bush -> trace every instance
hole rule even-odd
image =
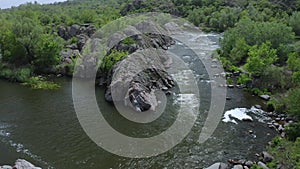
[[[243,74],[239,76],[237,82],[237,83],[241,85],[242,84],[246,85],[247,84],[251,81],[251,79],[247,74]]]
[[[298,124],[292,124],[288,126],[286,130],[287,138],[291,141],[296,141],[297,138],[300,137],[300,123],[296,123]]]
[[[114,64],[115,64],[125,57],[128,56],[128,52],[122,52],[114,50],[110,53],[111,54],[105,56],[102,63],[100,67],[103,72],[107,72],[111,70]]]
[[[42,89],[51,90],[58,89],[60,86],[57,84],[53,82],[47,81],[45,81],[45,78],[39,77],[33,77],[29,78],[24,84],[23,82],[23,85],[28,86],[29,86],[34,89]]]
[[[294,115],[298,117],[300,117],[300,88],[295,88],[297,89],[293,89],[289,90],[288,95],[285,99],[285,103],[287,107],[287,111],[289,114]]]
[[[7,79],[14,82],[24,82],[30,77],[32,73],[31,69],[27,68],[14,69],[7,67],[4,67],[0,68],[0,77]]]

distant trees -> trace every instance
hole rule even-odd
[[[294,38],[294,34],[291,28],[286,25],[287,24],[272,22],[256,22],[249,19],[242,19],[236,26],[236,27],[225,32],[224,36],[220,43],[221,45],[222,56],[229,59],[231,62],[242,64],[245,58],[247,58],[247,52],[248,46],[261,45],[267,41],[269,41],[270,47],[278,50],[277,53],[286,53],[284,52],[280,51],[286,49],[282,46],[286,46],[293,42]],[[278,55],[279,59],[283,62],[279,64],[284,64],[288,57],[284,55]]]

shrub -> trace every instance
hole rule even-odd
[[[287,136],[290,141],[296,141],[297,138],[300,137],[300,123],[296,123],[298,124],[292,124],[288,126],[286,130]]]
[[[58,89],[60,86],[57,84],[53,82],[47,81],[46,82],[45,78],[39,77],[32,77],[27,80],[27,81],[23,83],[23,85],[28,86],[29,86],[34,89],[42,89],[51,90]]]

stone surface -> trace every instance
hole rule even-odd
[[[231,169],[243,169],[243,166],[241,165],[236,165]]]
[[[37,167],[32,164],[29,162],[23,159],[18,159],[17,161],[16,159],[15,165],[13,167],[8,165],[0,166],[0,169],[42,169],[39,167]]]
[[[256,164],[259,166],[263,168],[264,169],[269,169],[266,165],[266,164],[260,161]]]
[[[224,163],[216,163],[212,165],[209,167],[204,169],[227,169],[228,167],[228,165]]]
[[[272,162],[274,159],[274,157],[270,154],[269,153],[264,151],[262,154],[264,164],[265,163]]]
[[[251,161],[247,161],[245,164],[246,166],[251,167],[255,164]]]
[[[264,100],[269,101],[271,97],[268,95],[260,95],[260,98]]]

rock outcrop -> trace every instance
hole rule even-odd
[[[149,110],[155,110],[157,105],[157,100],[154,94],[156,90],[166,91],[175,86],[175,84],[171,76],[169,76],[166,70],[172,62],[172,60],[164,50],[167,50],[170,46],[175,44],[175,42],[171,37],[167,36],[167,32],[151,22],[142,22],[121,32],[111,35],[108,41],[108,46],[111,50],[108,54],[113,50],[122,51],[127,51],[130,55],[113,66],[112,70],[110,70],[108,74],[102,75],[103,80],[107,86],[105,97],[106,100],[110,102],[124,102],[125,105],[133,107],[136,111],[141,112]],[[130,36],[132,43],[124,43],[121,39]],[[140,32],[152,32],[143,34]]]
[[[0,169],[42,169],[39,167],[37,167],[32,164],[29,162],[23,159],[18,159],[15,163],[15,165],[13,166],[6,165],[2,166],[0,166]]]
[[[71,64],[76,57],[80,54],[89,38],[95,33],[96,29],[95,25],[90,24],[86,24],[80,25],[75,24],[71,26],[59,26],[57,32],[59,36],[65,40],[69,40],[72,38],[76,38],[76,41],[72,42],[71,43],[71,44],[65,46],[66,48],[65,50],[61,51],[61,60],[63,64]],[[58,72],[61,74],[68,74],[65,72],[69,72],[66,70],[59,70]]]

